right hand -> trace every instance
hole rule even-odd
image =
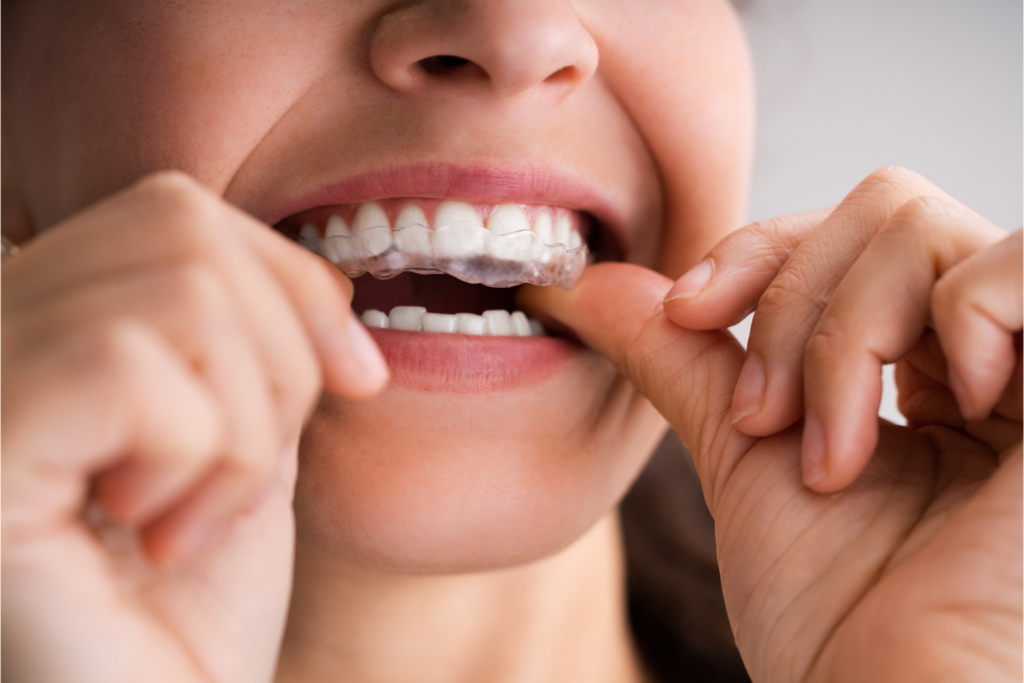
[[[292,502],[299,432],[322,388],[352,399],[375,394],[387,380],[387,368],[375,344],[349,310],[352,284],[330,265],[293,244],[180,173],[160,173],[82,211],[35,240],[2,266],[3,466],[2,486],[3,672],[20,681],[255,681],[272,679],[288,601],[293,550]],[[86,520],[85,510],[103,510],[105,532]]]

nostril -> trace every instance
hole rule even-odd
[[[461,57],[449,55],[438,55],[419,60],[418,65],[426,72],[433,75],[445,75],[453,73],[469,63],[469,60]]]
[[[545,80],[546,82],[554,84],[571,84],[576,80],[578,71],[574,66],[566,66],[550,74]]]

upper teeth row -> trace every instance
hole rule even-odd
[[[360,318],[367,327],[413,331],[437,332],[492,336],[516,336],[521,337],[544,336],[544,329],[538,321],[529,318],[521,311],[490,310],[478,315],[468,313],[446,314],[428,313],[424,307],[410,306],[400,306],[392,308],[389,315],[375,309],[366,310]]]
[[[432,227],[420,207],[411,204],[402,209],[392,227],[384,209],[378,202],[365,202],[357,208],[351,227],[339,215],[331,215],[328,219],[323,233],[325,237],[348,237],[370,228],[381,227],[391,227],[398,229],[416,225],[438,228],[458,223],[483,225],[494,234],[502,235],[532,229],[545,245],[562,244],[570,251],[582,245],[582,238],[574,227],[570,212],[564,211],[555,219],[550,208],[538,206],[532,224],[525,209],[520,204],[503,204],[492,208],[485,225],[476,208],[468,203],[453,201],[443,201],[438,205]],[[314,223],[306,223],[301,228],[300,235],[303,239],[312,240],[321,235]]]

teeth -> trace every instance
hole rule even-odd
[[[352,278],[367,272],[382,279],[410,270],[422,273],[443,272],[470,283],[501,287],[524,283],[570,288],[576,282],[587,261],[587,250],[575,226],[575,214],[569,210],[544,206],[527,207],[511,203],[491,206],[485,226],[477,207],[466,202],[442,201],[437,204],[432,227],[428,227],[425,212],[414,200],[384,200],[360,203],[350,224],[338,215],[329,215],[320,238],[317,224],[302,224],[298,237],[301,244],[330,260]],[[384,208],[393,204],[402,207],[392,225]]]
[[[487,227],[493,234],[502,235],[529,229],[529,219],[522,207],[516,204],[504,204],[496,207],[491,213],[487,222]]]
[[[456,316],[458,333],[470,335],[485,335],[487,332],[487,324],[483,316],[465,313],[458,313]]]
[[[388,317],[389,329],[412,331],[421,331],[422,327],[422,319],[426,311],[424,307],[410,306],[399,306],[392,309]]]
[[[385,329],[389,329],[389,316],[380,311],[375,309],[369,309],[362,314],[361,319],[365,326]]]
[[[571,231],[569,235],[569,240],[567,246],[566,244],[568,250],[575,250],[581,247],[583,243],[582,238],[579,233],[575,231]]]
[[[526,337],[531,336],[532,333],[529,321],[524,313],[520,311],[516,311],[511,314],[510,320],[515,336]]]
[[[321,242],[324,246],[325,256],[329,260],[335,263],[352,258],[353,252],[350,240],[326,239],[336,237],[349,237],[351,233],[345,221],[337,215],[331,215],[327,222],[325,230],[325,239]]]
[[[456,333],[480,336],[510,336],[517,337],[546,336],[543,328],[538,321],[530,319],[521,311],[489,310],[480,315],[466,313],[448,314],[428,313],[424,307],[410,306],[399,306],[392,309],[389,315],[375,309],[369,309],[360,316],[364,326],[376,328],[439,333]]]
[[[342,236],[350,236],[351,233],[347,225],[343,219],[336,215],[331,215],[328,220],[326,225],[325,234],[327,237]]]
[[[394,243],[396,248],[403,253],[429,257],[431,253],[430,233],[426,226],[428,225],[427,220],[422,210],[417,206],[409,205],[402,210],[397,218],[395,227],[398,231],[394,233]]]
[[[544,244],[554,244],[553,226],[552,217],[549,209],[543,208],[538,210],[534,223],[534,230]]]
[[[564,245],[568,247],[572,230],[571,220],[568,213],[562,213],[559,217],[555,224],[553,237],[554,243]]]
[[[509,312],[504,310],[490,310],[483,313],[483,318],[485,319],[487,327],[487,334],[494,336],[509,336],[513,335],[513,329]]]
[[[383,227],[390,227],[386,214],[381,206],[375,202],[368,202],[360,205],[353,222],[352,233],[359,236],[361,244],[366,253],[372,256],[380,255],[391,246],[392,238],[390,230],[369,230],[370,228]]]
[[[532,242],[529,231],[529,219],[522,207],[516,204],[505,204],[497,207],[491,212],[487,222],[487,228],[494,235],[504,236],[516,233],[515,235],[488,241],[488,252],[494,259],[513,261],[530,261]]]
[[[464,202],[444,201],[439,204],[434,221],[434,228],[448,226],[446,230],[432,234],[434,256],[443,259],[463,259],[479,255],[483,250],[483,236],[478,228],[483,226],[478,211],[472,206]]]
[[[424,332],[449,333],[456,333],[458,330],[457,316],[455,315],[428,313],[424,313],[422,319],[422,328]]]

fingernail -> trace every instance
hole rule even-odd
[[[971,398],[965,384],[956,370],[950,365],[948,372],[948,379],[951,390],[961,413],[967,420],[973,417],[973,408]]]
[[[360,380],[369,386],[377,387],[384,383],[388,376],[387,364],[373,338],[353,312],[349,317],[348,324],[348,330],[349,352],[358,367],[357,372]]]
[[[692,298],[698,295],[706,288],[712,277],[714,270],[714,265],[711,259],[705,259],[693,267],[677,280],[664,299],[664,303],[681,298]]]
[[[765,391],[766,377],[763,363],[755,353],[749,353],[740,374],[734,392],[732,404],[732,424],[760,410],[762,406]]]
[[[809,412],[805,415],[802,443],[802,475],[805,486],[810,487],[824,479],[827,473],[825,460],[826,452],[826,447],[824,431],[821,423],[815,414]]]

